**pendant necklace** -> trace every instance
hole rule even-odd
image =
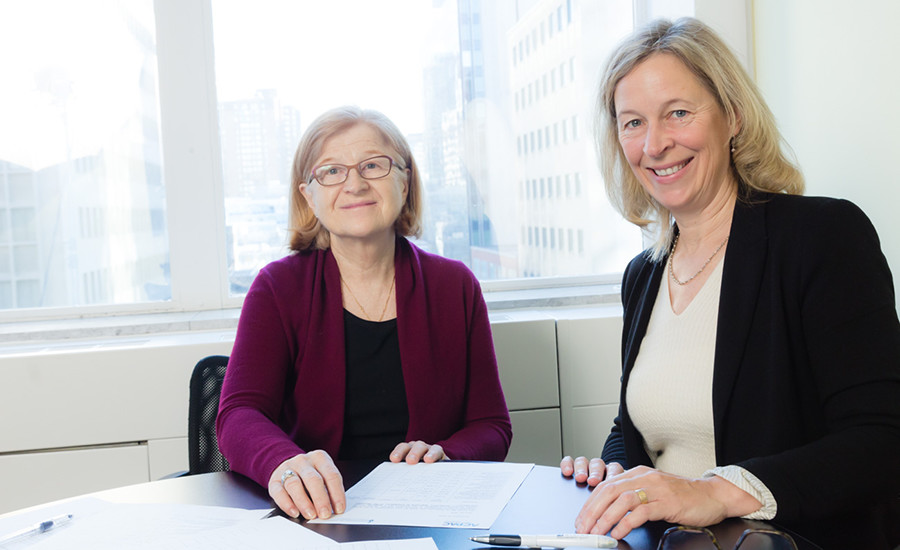
[[[341,275],[340,277],[341,283],[347,290],[351,297],[367,319],[371,321],[376,321],[372,316],[371,317],[354,294],[352,290]],[[377,320],[377,322],[381,322],[384,318],[389,302],[394,290],[395,282],[395,277],[393,277],[390,289],[382,310],[381,314]]]

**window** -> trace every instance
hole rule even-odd
[[[162,301],[171,298],[165,188],[163,184],[154,14],[151,0],[114,3],[92,0],[78,2],[37,0],[3,3],[0,12],[0,74],[4,75],[0,93],[0,258],[0,309],[82,307]]]
[[[556,24],[580,24],[586,32],[572,34],[581,40],[555,52],[545,48],[550,10],[535,18],[517,12],[515,3],[399,0],[391,12],[365,0],[310,3],[256,2],[250,11],[241,0],[216,0],[212,6],[219,114],[232,287],[239,294],[261,266],[284,253],[278,243],[287,223],[284,209],[290,155],[306,125],[325,109],[347,102],[384,111],[416,144],[429,203],[421,247],[467,262],[483,281],[508,270],[508,258],[514,258],[516,275],[583,275],[618,271],[640,247],[640,231],[631,229],[632,240],[619,243],[614,254],[589,254],[550,264],[519,247],[521,227],[533,224],[528,210],[509,207],[510,190],[529,173],[551,173],[581,171],[596,185],[601,185],[594,158],[579,158],[576,165],[546,153],[552,144],[549,120],[563,121],[562,140],[569,144],[592,138],[567,128],[579,115],[591,116],[593,89],[578,90],[582,103],[550,101],[556,73],[571,87],[577,64],[595,68],[603,62],[609,42],[593,30],[631,25],[631,0],[609,1],[584,12],[588,19],[573,21],[573,2],[563,0],[553,18]],[[292,133],[260,124],[251,127],[266,153],[266,164],[248,166],[233,130],[237,122],[228,105],[257,104],[253,117],[269,121],[288,120]],[[616,216],[591,216],[602,204],[579,208],[576,223],[588,235],[630,233],[626,230],[607,231],[603,228],[626,223]],[[391,73],[390,81],[360,87],[356,74],[366,74],[372,59],[403,59],[403,70]],[[296,22],[335,21],[343,21],[340,33],[360,40],[335,41],[333,26],[304,24],[302,45],[296,39]],[[543,221],[558,227],[574,213],[542,208]],[[531,63],[509,63],[508,50],[522,44],[526,57],[541,52]],[[539,197],[545,198],[560,194],[545,177],[539,179]],[[307,75],[333,75],[327,86],[309,86]],[[329,44],[326,54],[308,56],[306,44]],[[471,88],[469,73],[485,75],[478,88]],[[505,89],[522,90],[510,105]],[[495,259],[496,266],[488,260],[473,265],[472,256]],[[500,106],[488,113],[478,113],[477,106]],[[366,43],[366,56],[359,56],[359,43]],[[506,144],[509,127],[517,138]],[[417,44],[415,56],[409,56],[411,41]],[[546,240],[555,246],[556,231]],[[469,24],[477,15],[482,25]],[[588,247],[601,245],[591,238]],[[541,103],[541,109],[526,108]]]
[[[17,55],[0,56],[0,303],[0,320],[137,311],[189,311],[236,306],[259,267],[285,253],[287,178],[294,149],[306,125],[326,108],[349,103],[382,110],[405,131],[426,177],[426,228],[420,246],[457,259],[490,258],[476,274],[488,282],[495,272],[520,277],[616,273],[640,247],[640,233],[619,218],[604,201],[595,159],[574,152],[590,151],[593,82],[573,76],[595,74],[613,41],[631,28],[633,12],[652,18],[656,4],[623,0],[549,0],[516,12],[516,3],[396,0],[390,11],[366,0],[308,2],[209,0],[111,2],[107,0],[0,2],[0,49]],[[367,59],[400,60],[374,85],[360,86],[359,43],[365,43]],[[576,238],[558,238],[559,245],[578,251],[552,263],[539,252],[548,247],[547,227],[564,227]],[[546,204],[538,196],[562,198],[561,176],[575,174],[580,200],[565,208]],[[328,86],[309,86],[310,77],[325,69],[337,79]],[[335,40],[331,27],[315,23],[340,20],[343,40]],[[525,181],[526,204],[516,204],[515,187]],[[555,192],[538,183],[534,173],[556,180]],[[534,155],[539,140],[543,149],[566,142],[551,154]],[[529,228],[531,247],[521,246],[522,228]],[[551,41],[566,28],[566,40]]]

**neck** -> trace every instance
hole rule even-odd
[[[696,250],[710,241],[720,242],[729,235],[734,208],[737,198],[737,185],[725,185],[722,191],[711,202],[698,212],[688,214],[674,215],[679,231],[679,249],[688,252]]]
[[[342,239],[332,239],[331,248],[342,277],[346,281],[353,281],[364,280],[369,283],[387,281],[393,278],[395,249],[396,245],[393,233],[388,238],[375,241],[362,241]]]

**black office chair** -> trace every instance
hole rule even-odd
[[[217,415],[222,385],[229,357],[216,355],[202,358],[194,368],[190,382],[189,414],[188,423],[189,463],[188,475],[230,470],[229,464],[218,448],[215,423]]]

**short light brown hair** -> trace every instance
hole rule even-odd
[[[344,106],[327,111],[316,119],[306,131],[300,141],[294,157],[291,176],[289,230],[289,248],[294,252],[311,249],[326,249],[330,247],[330,233],[319,221],[300,190],[300,185],[308,182],[315,162],[321,155],[325,140],[358,124],[365,124],[376,130],[382,137],[401,157],[396,160],[408,173],[408,190],[406,200],[394,225],[396,233],[403,236],[420,236],[422,213],[422,187],[418,170],[409,145],[404,136],[395,124],[382,113],[372,110],[364,110],[354,106]]]
[[[679,59],[715,98],[730,125],[741,128],[731,143],[735,150],[731,159],[732,171],[739,186],[777,193],[802,194],[804,189],[803,177],[798,168],[784,153],[788,148],[776,126],[775,119],[754,83],[734,54],[722,39],[706,25],[693,18],[681,18],[673,23],[666,20],[655,21],[626,38],[613,52],[602,75],[596,106],[596,146],[607,193],[613,206],[629,221],[644,229],[651,224],[658,224],[659,235],[650,255],[655,259],[661,259],[669,248],[673,233],[670,212],[651,197],[632,172],[619,142],[614,94],[618,83],[642,62],[655,53],[668,53]]]

